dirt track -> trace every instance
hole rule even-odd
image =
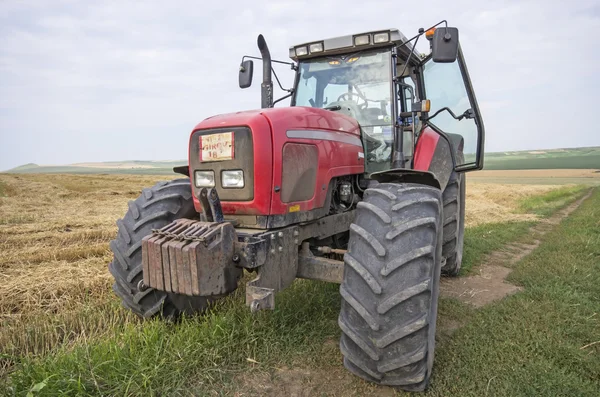
[[[516,242],[509,244],[502,249],[490,254],[477,269],[477,274],[469,277],[447,278],[441,279],[440,292],[443,297],[455,298],[465,303],[471,304],[476,307],[481,307],[511,294],[518,292],[521,288],[505,281],[505,279],[512,270],[505,265],[514,265],[535,250],[540,244],[540,238],[567,217],[583,203],[591,195],[592,189],[587,194],[549,218],[541,221],[530,229],[530,234],[533,238],[530,244]]]

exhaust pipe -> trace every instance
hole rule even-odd
[[[261,54],[263,66],[263,81],[261,85],[261,108],[269,108],[273,107],[273,85],[271,75],[272,72],[271,57],[268,47],[264,38],[262,34],[259,34],[257,41],[257,44]]]

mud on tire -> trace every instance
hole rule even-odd
[[[346,368],[363,379],[409,391],[420,391],[426,389],[431,373],[433,361],[441,258],[442,204],[441,191],[425,185],[384,183],[366,190],[363,201],[358,204],[356,219],[352,225],[349,246],[344,258],[345,263],[344,276],[341,287],[342,305],[338,323],[342,332],[340,346]]]
[[[143,238],[151,233],[152,229],[158,229],[177,219],[198,217],[193,204],[190,180],[186,178],[160,182],[151,188],[144,189],[140,197],[128,204],[129,208],[123,219],[117,221],[118,231],[117,238],[110,243],[110,247],[114,254],[114,259],[109,265],[109,270],[115,280],[113,287],[114,292],[121,298],[123,305],[141,317],[148,318],[155,316],[160,316],[171,319],[176,317],[183,312],[190,313],[204,310],[207,305],[207,299],[202,297],[190,297],[182,295],[170,294],[150,288],[141,291],[137,288],[142,278],[142,262],[141,243]]]
[[[453,171],[449,181],[443,193],[444,214],[443,243],[442,256],[447,260],[442,268],[442,274],[453,276],[458,275],[461,267],[462,261],[464,242],[465,210],[466,179],[464,174],[459,174]]]

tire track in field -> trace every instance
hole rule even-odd
[[[455,298],[462,302],[478,307],[484,306],[502,298],[520,291],[522,288],[504,281],[513,269],[509,268],[534,251],[541,244],[541,238],[559,224],[581,205],[591,195],[594,189],[590,189],[586,194],[571,204],[560,210],[549,218],[543,219],[530,228],[530,234],[535,237],[531,244],[516,242],[508,244],[500,250],[488,254],[481,265],[477,268],[478,274],[466,277],[448,278],[441,279],[440,291],[441,297]]]

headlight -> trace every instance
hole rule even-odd
[[[381,43],[388,42],[389,40],[389,32],[385,32],[383,33],[379,33],[375,34],[373,39],[374,43]]]
[[[227,171],[222,171],[221,175],[221,179],[222,187],[227,188],[244,188],[244,175],[242,170],[229,170]]]
[[[370,36],[368,35],[362,35],[360,36],[356,36],[354,39],[354,44],[357,46],[365,45],[370,44]]]
[[[214,171],[195,171],[195,186],[198,187],[214,187],[215,185],[215,178]]]

